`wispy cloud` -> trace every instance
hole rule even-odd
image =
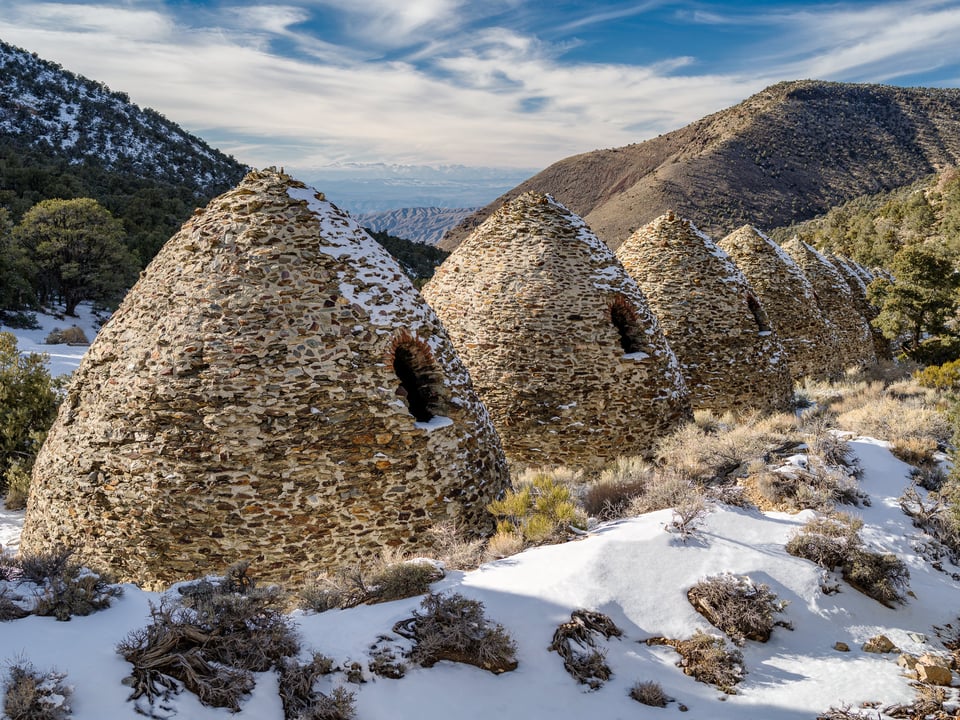
[[[960,8],[955,0],[781,6],[775,11],[748,13],[716,7],[698,21],[764,28],[764,37],[738,44],[720,64],[705,68],[694,47],[680,47],[645,65],[569,59],[571,37],[555,31],[562,24],[535,0],[495,0],[478,4],[463,0],[286,0],[277,4],[241,5],[222,0],[214,14],[156,0],[91,4],[6,0],[0,7],[0,36],[127,93],[139,104],[153,107],[242,160],[256,165],[280,164],[292,169],[356,162],[541,167],[572,153],[640,141],[732,104],[775,81],[805,77],[877,81],[960,60],[955,38],[960,36]],[[622,21],[653,6],[704,11],[686,2],[621,4],[603,13],[576,11],[566,26],[573,29]],[[534,12],[551,29],[549,42],[532,30]]]

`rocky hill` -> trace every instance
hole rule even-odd
[[[560,160],[464,220],[444,237],[439,246],[451,250],[489,214],[507,200],[529,190],[547,192],[585,218],[595,233],[615,248],[637,228],[670,209],[690,219],[709,234],[720,237],[747,223],[763,228],[778,227],[813,217],[851,198],[907,185],[943,166],[960,161],[960,89],[909,88],[803,80],[776,84],[734,106],[648,141],[619,148],[594,151]]]
[[[448,230],[454,227],[477,210],[476,208],[412,207],[379,212],[359,214],[355,217],[362,226],[379,231],[383,231],[395,236],[433,245],[440,241]]]
[[[31,53],[0,41],[0,207],[6,207],[16,219],[39,199],[92,196],[122,218],[141,256],[150,256],[199,205],[236,184],[248,169],[239,162],[216,150],[155,111],[138,107],[123,92],[114,92],[101,83],[77,75]]]

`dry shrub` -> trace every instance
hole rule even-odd
[[[677,533],[684,542],[696,533],[700,528],[703,520],[709,512],[710,507],[702,494],[692,494],[685,497],[674,506],[671,521],[666,527],[667,531]]]
[[[117,647],[117,651],[133,666],[131,700],[143,700],[150,706],[179,692],[182,686],[194,693],[203,704],[238,711],[240,700],[254,688],[253,673],[280,667],[284,659],[299,652],[299,642],[289,619],[281,610],[284,598],[277,588],[257,588],[247,574],[247,563],[241,563],[231,567],[226,576],[216,581],[204,580],[180,588],[181,600],[179,604],[163,598],[159,606],[151,606],[151,623],[144,629],[131,632]],[[139,710],[149,714],[149,709],[138,705]]]
[[[72,326],[65,329],[55,328],[49,333],[45,340],[45,344],[89,345],[90,341],[86,336],[82,328],[76,326]]]
[[[851,707],[850,705],[845,704],[838,707],[831,706],[829,710],[817,716],[817,720],[872,720],[875,716],[872,714],[865,714]]]
[[[443,578],[445,574],[437,566],[427,560],[413,560],[386,565],[371,576],[370,583],[370,592],[366,602],[371,603],[384,602],[411,597],[428,593],[431,584]]]
[[[563,660],[566,671],[581,684],[586,684],[593,690],[600,688],[612,675],[612,670],[606,662],[606,653],[596,648],[596,636],[602,636],[607,640],[611,637],[622,637],[622,632],[609,617],[601,613],[582,609],[571,612],[571,620],[560,625],[555,632],[549,650],[557,652]]]
[[[83,567],[72,560],[74,550],[67,548],[57,548],[51,551],[21,555],[19,559],[13,561],[13,566],[10,571],[20,581],[34,584],[38,587],[32,613],[41,616],[50,616],[65,622],[74,616],[84,616],[109,607],[112,599],[122,594],[122,588],[113,584],[110,578]]]
[[[813,424],[809,446],[809,455],[820,458],[826,465],[836,467],[850,467],[853,454],[847,439],[831,429],[825,418],[821,418]]]
[[[662,708],[666,707],[670,699],[666,694],[660,684],[654,681],[640,681],[633,685],[629,692],[629,696],[633,699],[647,706],[658,707]]]
[[[931,439],[940,445],[945,445],[951,440],[952,430],[945,415],[922,401],[900,400],[884,395],[861,406],[837,415],[837,425],[858,434],[882,439],[902,441],[909,438]]]
[[[754,583],[749,577],[724,573],[702,579],[688,591],[687,596],[692,606],[713,625],[727,634],[735,644],[742,645],[747,639],[766,643],[775,625],[787,626],[786,623],[776,621],[774,616],[783,611],[788,602],[779,600],[767,585]]]
[[[909,569],[896,555],[889,553],[881,554],[868,551],[861,548],[856,548],[843,568],[843,577],[851,585],[865,594],[888,606],[902,601],[909,584]]]
[[[938,449],[937,441],[929,437],[895,437],[890,439],[890,451],[897,458],[911,465],[918,466],[929,466],[937,464],[934,455]]]
[[[900,509],[913,520],[913,524],[926,532],[946,550],[938,555],[947,554],[955,564],[960,560],[960,510],[955,501],[947,502],[946,492],[930,493],[925,500],[912,486],[906,489],[899,499]]]
[[[314,653],[309,663],[301,664],[291,658],[287,658],[279,663],[279,693],[283,704],[284,720],[350,720],[355,717],[355,695],[341,687],[336,688],[329,696],[315,690],[314,685],[319,678],[333,672],[333,660],[319,653]]]
[[[829,570],[840,568],[843,578],[854,588],[888,606],[902,601],[909,582],[909,571],[906,565],[893,554],[879,554],[864,549],[858,532],[863,522],[842,514],[836,514],[830,517],[814,519],[805,525],[786,545],[787,553],[807,559]]]
[[[675,507],[683,502],[685,498],[696,497],[702,498],[703,490],[685,476],[667,469],[656,471],[645,486],[643,493],[632,500],[628,509],[629,515],[639,515],[649,512]]]
[[[612,520],[625,516],[628,512],[633,499],[643,494],[652,480],[655,471],[644,458],[637,456],[621,456],[604,468],[597,480],[586,487],[581,499],[586,514],[602,520]]]
[[[485,550],[487,558],[495,560],[514,555],[522,551],[525,546],[523,535],[518,532],[509,530],[500,530],[489,540]]]
[[[335,575],[321,574],[310,584],[301,589],[298,599],[298,605],[301,609],[322,612],[337,608],[345,609],[365,603],[372,604],[391,601],[428,593],[431,584],[445,577],[442,569],[427,559],[397,560],[381,559],[369,572],[358,566],[341,569]]]
[[[825,517],[818,516],[805,524],[787,543],[786,549],[789,554],[809,560],[826,569],[831,570],[843,566],[855,547],[860,545],[859,531],[863,524],[862,520],[853,517],[845,513],[835,513]]]
[[[11,597],[7,587],[0,587],[0,622],[3,622],[20,619],[29,616],[30,612],[22,607],[18,602],[16,598]]]
[[[830,465],[817,455],[807,455],[805,467],[791,465],[772,471],[765,467],[743,480],[752,498],[762,509],[797,511],[803,509],[813,509],[823,512],[831,512],[837,504],[869,504],[869,496],[862,492],[855,477],[844,468]]]
[[[501,625],[492,623],[485,617],[483,604],[478,601],[469,599],[457,593],[447,595],[430,593],[421,603],[422,612],[415,611],[412,618],[398,622],[393,629],[398,635],[414,641],[415,645],[408,655],[411,660],[424,667],[432,667],[437,661],[446,660],[474,665],[497,674],[513,670],[517,667],[516,654],[516,645]]]
[[[781,416],[752,415],[741,418],[739,424],[733,424],[726,420],[717,422],[715,430],[704,430],[712,424],[699,425],[695,423],[685,425],[659,442],[657,450],[657,462],[659,466],[701,484],[725,479],[742,465],[756,458],[765,456],[773,449],[793,439],[796,422]]]
[[[381,677],[393,679],[399,679],[405,676],[407,668],[406,664],[397,657],[393,649],[381,646],[374,646],[368,666],[370,672]]]
[[[452,521],[445,521],[432,526],[427,532],[430,538],[434,556],[447,568],[457,570],[468,570],[475,569],[483,562],[485,541],[481,538],[472,537]]]
[[[668,641],[681,656],[681,667],[685,673],[700,682],[714,685],[724,693],[735,694],[735,685],[741,681],[745,673],[742,654],[738,649],[729,647],[722,637],[711,635],[699,630],[688,640]]]
[[[67,675],[54,671],[38,672],[30,662],[18,661],[10,665],[8,678],[5,683],[5,692],[3,710],[3,717],[12,720],[66,720],[71,717],[71,709],[69,703],[73,688],[64,684]]]

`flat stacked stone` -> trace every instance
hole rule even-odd
[[[441,266],[422,292],[445,325],[495,423],[509,461],[527,465],[562,464],[591,469],[617,456],[650,453],[658,439],[691,415],[680,369],[643,297],[611,251],[596,238],[581,219],[548,196],[528,192],[505,205],[479,226]]]
[[[682,367],[694,408],[736,412],[749,409],[780,410],[789,407],[792,397],[792,382],[783,348],[756,293],[729,255],[687,220],[668,213],[639,229],[618,248],[617,254],[646,297]]]
[[[794,378],[828,376],[836,374],[837,335],[819,310],[812,285],[791,257],[770,238],[750,225],[744,225],[718,242],[719,247],[730,255],[750,283],[780,340],[786,353],[790,373]]]
[[[441,324],[396,263],[355,222],[313,190],[283,174],[270,170],[252,173],[189,220],[152,261],[84,357],[36,463],[22,540],[23,550],[33,554],[59,545],[76,546],[81,561],[149,587],[217,571],[240,559],[252,560],[257,577],[273,581],[292,579],[370,559],[388,547],[412,551],[426,548],[428,527],[449,519],[478,534],[492,530],[486,506],[509,482],[499,440]]]
[[[838,269],[821,253],[798,237],[794,237],[781,246],[798,264],[813,285],[821,311],[836,329],[838,336],[838,360],[842,367],[863,366],[875,363],[876,357],[869,328],[866,320],[857,308],[853,293]]]
[[[891,343],[880,330],[872,325],[872,321],[880,312],[867,298],[867,286],[872,279],[868,280],[864,273],[866,269],[859,266],[852,260],[838,255],[831,255],[827,258],[837,269],[848,285],[852,293],[855,307],[867,322],[874,351],[877,358],[889,360],[893,358]]]

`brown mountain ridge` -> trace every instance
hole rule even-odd
[[[960,159],[960,89],[915,88],[802,80],[775,84],[732,107],[703,118],[683,128],[640,143],[571,156],[552,165],[467,218],[445,235],[438,246],[451,251],[482,221],[505,202],[529,190],[548,193],[586,220],[595,233],[614,249],[636,229],[671,209],[715,237],[721,237],[746,223],[770,229],[814,217],[851,198],[904,186]]]

